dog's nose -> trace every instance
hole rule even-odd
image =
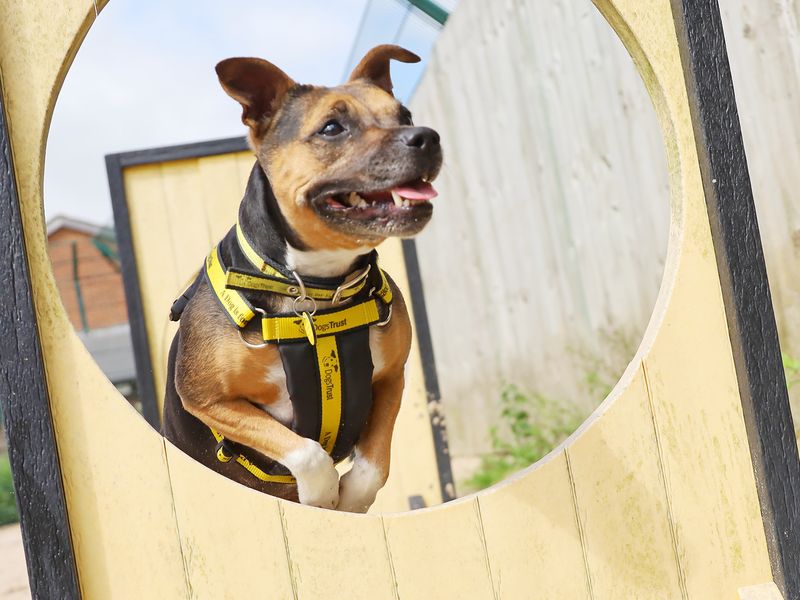
[[[429,150],[439,145],[440,139],[439,134],[433,129],[426,127],[407,127],[402,129],[399,135],[400,140],[406,145],[413,148],[418,148],[421,150]]]

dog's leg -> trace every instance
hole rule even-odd
[[[342,477],[340,484],[338,510],[360,513],[366,512],[373,503],[377,493],[388,479],[392,433],[401,402],[404,385],[404,377],[402,367],[399,372],[388,374],[373,383],[373,405],[367,425],[360,438],[355,450],[355,458],[351,470]]]
[[[318,442],[300,436],[283,425],[271,416],[244,399],[232,398],[202,404],[197,402],[182,402],[186,410],[227,438],[255,449],[276,460],[288,468],[297,481],[299,503],[326,508],[336,508],[338,502],[339,478],[331,458]]]

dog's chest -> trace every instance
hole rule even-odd
[[[250,363],[254,379],[263,383],[263,391],[250,401],[287,427],[291,427],[294,416],[294,408],[289,394],[286,375],[279,353],[273,345],[266,348],[267,352],[256,350],[252,351],[260,356]],[[382,346],[384,342],[382,331],[375,327],[371,327],[369,333],[369,346],[373,367],[373,381],[382,374],[385,367],[384,354]],[[282,298],[277,303],[276,311],[285,312],[291,311],[291,300]],[[330,302],[319,301],[317,309],[322,310],[331,306]]]

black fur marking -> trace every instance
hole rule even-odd
[[[246,236],[257,252],[262,256],[267,256],[275,261],[285,264],[287,243],[299,250],[305,250],[309,247],[302,241],[297,233],[287,222],[280,208],[267,178],[260,164],[256,162],[251,173],[239,212],[239,221]]]
[[[317,88],[309,85],[297,85],[286,92],[281,101],[281,108],[275,118],[275,124],[269,135],[269,148],[275,148],[287,144],[298,139],[304,120],[305,112],[305,103],[300,100],[312,93]]]

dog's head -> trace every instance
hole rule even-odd
[[[341,248],[376,245],[388,236],[410,236],[420,231],[432,216],[431,200],[436,194],[430,183],[438,173],[443,159],[438,134],[432,129],[413,126],[410,111],[393,97],[389,66],[391,59],[409,63],[420,61],[416,55],[397,46],[383,45],[372,49],[358,64],[345,84],[333,88],[299,85],[271,63],[257,58],[231,58],[218,63],[216,70],[224,90],[243,106],[242,120],[249,129],[249,140],[270,182],[283,214],[304,243],[311,248]]]

